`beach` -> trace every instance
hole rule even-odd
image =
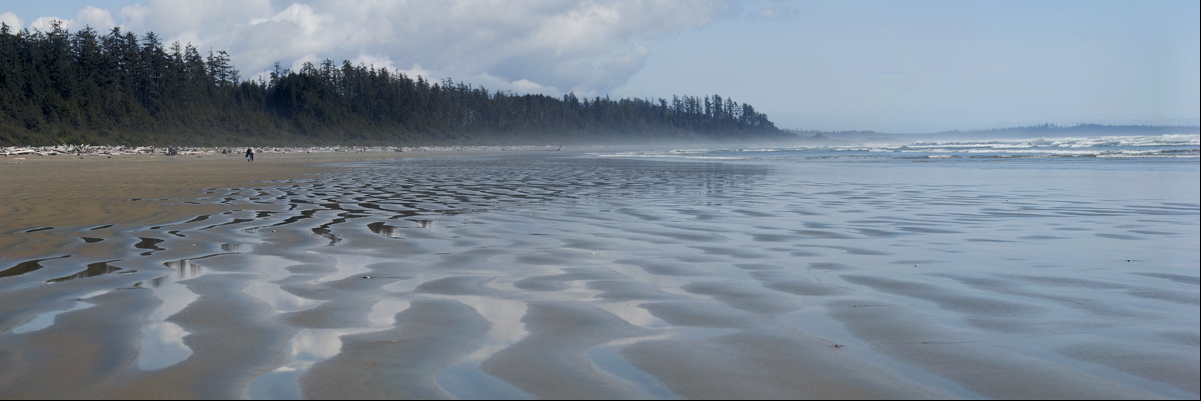
[[[1180,160],[950,159],[940,158],[753,160],[715,156],[679,158],[680,153],[575,150],[569,151],[260,153],[252,164],[239,155],[5,156],[0,166],[0,398],[510,398],[1197,398],[1199,393],[1199,169],[1195,156]]]

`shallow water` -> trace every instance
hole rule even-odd
[[[343,165],[319,177],[251,188],[213,189],[211,195],[188,202],[225,204],[228,210],[157,227],[23,227],[32,234],[82,238],[77,248],[27,260],[0,259],[0,292],[49,291],[71,283],[65,294],[1,321],[0,343],[53,327],[59,321],[100,307],[100,294],[119,289],[148,289],[161,303],[143,316],[138,338],[115,339],[137,345],[139,374],[189,369],[209,331],[197,313],[237,315],[266,356],[226,362],[258,373],[244,379],[205,379],[235,386],[227,394],[252,398],[320,397],[338,389],[336,366],[356,366],[364,377],[395,378],[405,389],[366,379],[351,390],[432,397],[523,398],[592,395],[625,398],[699,397],[706,381],[721,386],[723,369],[734,369],[767,396],[858,396],[837,391],[798,390],[775,378],[784,367],[807,363],[775,349],[829,348],[831,363],[869,366],[890,383],[881,394],[997,398],[1068,395],[1192,398],[1197,397],[1199,304],[1199,168],[1195,158],[1020,158],[743,158],[720,161],[661,152],[586,154],[549,152],[542,154],[406,159]],[[86,258],[78,248],[127,243],[124,251]],[[665,365],[657,361],[685,361],[702,354],[715,366]],[[242,306],[235,310],[208,310],[206,299]]]

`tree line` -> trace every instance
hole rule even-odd
[[[88,27],[72,33],[55,23],[49,31],[23,29],[17,32],[0,22],[0,145],[28,145],[87,144],[224,146],[349,144],[372,145],[599,143],[700,140],[709,141],[776,140],[791,139],[754,107],[719,96],[674,96],[670,99],[578,98],[573,92],[562,97],[494,91],[447,79],[438,82],[348,61],[306,63],[297,71],[276,66],[266,79],[244,80],[226,51],[206,51],[176,42],[165,46],[153,31],[140,37],[115,27],[103,34]]]

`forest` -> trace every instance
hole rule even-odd
[[[0,22],[0,146],[78,144],[148,146],[463,145],[546,144],[601,144],[700,141],[712,142],[783,141],[797,138],[776,128],[766,115],[722,96],[674,96],[670,99],[578,98],[573,92],[562,97],[494,91],[449,79],[434,81],[348,61],[306,63],[297,71],[276,66],[269,78],[244,80],[226,51],[201,51],[189,43],[164,45],[153,31],[140,36],[114,28],[104,34],[87,27],[72,33],[57,24],[47,31],[24,29],[16,32]]]

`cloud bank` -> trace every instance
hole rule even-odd
[[[638,42],[704,26],[717,20],[738,15],[737,6],[722,0],[567,1],[549,0],[497,1],[437,1],[321,0],[287,3],[260,0],[152,0],[114,10],[86,7],[70,19],[44,17],[30,22],[28,28],[48,30],[52,19],[61,19],[72,32],[87,25],[103,33],[114,26],[140,34],[154,30],[167,45],[176,41],[195,44],[202,52],[227,50],[244,77],[250,77],[270,69],[276,61],[286,68],[327,59],[372,65],[438,80],[447,78],[485,86],[490,89],[529,93],[603,95],[621,86],[643,67],[651,53]],[[4,20],[20,21],[6,14]]]

